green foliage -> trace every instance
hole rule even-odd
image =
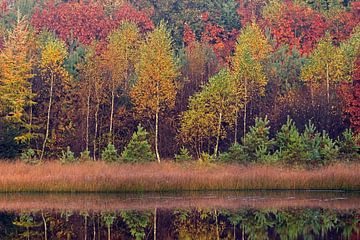
[[[255,125],[251,127],[249,132],[245,136],[243,139],[243,143],[244,151],[247,157],[247,159],[253,162],[266,162],[269,157],[271,147],[273,146],[273,140],[270,139],[269,134],[270,132],[269,121],[266,116],[264,119],[260,118],[256,118]]]
[[[210,154],[206,152],[202,152],[198,161],[199,161],[200,164],[204,164],[206,165],[212,163],[216,160],[216,157],[215,156]]]
[[[140,124],[137,128],[137,130],[133,135],[128,145],[124,150],[121,155],[122,159],[127,162],[143,162],[150,161],[155,159],[155,156],[151,150],[151,146],[148,141],[147,138],[148,133],[147,132]]]
[[[192,157],[189,151],[184,147],[183,146],[180,150],[179,154],[175,154],[175,161],[177,162],[181,162],[188,161],[192,159]]]
[[[101,156],[102,160],[106,161],[107,162],[115,162],[119,160],[119,156],[115,147],[113,144],[109,143],[106,148],[102,151]]]
[[[277,150],[276,154],[279,158],[281,160],[287,163],[292,163],[303,158],[304,148],[301,136],[292,119],[288,115],[287,121],[281,128],[279,132],[277,133],[275,142]]]
[[[221,153],[219,156],[219,160],[223,162],[234,162],[245,163],[247,160],[247,156],[244,150],[244,147],[238,143],[236,143],[232,145],[231,146],[226,153]]]
[[[80,160],[85,161],[91,160],[90,153],[90,151],[86,150],[84,150],[84,151],[80,153]]]
[[[150,218],[151,214],[148,212],[130,211],[126,211],[128,212],[121,212],[121,216],[124,221],[127,225],[130,230],[131,235],[137,240],[144,239],[146,235],[145,230],[148,226],[150,222]]]
[[[354,135],[353,131],[350,129],[346,129],[342,134],[342,138],[337,139],[337,143],[339,147],[339,152],[340,156],[346,158],[350,159],[357,158],[359,157],[360,147],[358,143],[360,139],[359,135],[355,136]]]
[[[29,148],[30,149],[25,150],[21,155],[20,159],[25,163],[30,164],[35,164],[39,163],[39,161],[36,155],[36,153],[33,149]]]
[[[335,143],[328,135],[324,130],[322,134],[316,131],[316,128],[310,120],[309,123],[306,125],[304,133],[302,135],[302,143],[304,147],[304,156],[303,160],[304,160],[306,164],[313,165],[325,164],[327,160],[332,160],[338,156],[338,149]]]
[[[60,156],[60,161],[62,164],[71,163],[75,162],[77,159],[76,159],[74,154],[71,150],[69,146],[66,149],[66,151],[62,151],[61,158]]]

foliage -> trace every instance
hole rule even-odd
[[[241,144],[237,143],[235,143],[227,150],[229,151],[220,154],[219,156],[219,160],[225,162],[234,162],[243,163],[247,163],[247,156],[245,152],[244,148]]]
[[[69,146],[66,149],[66,151],[62,151],[61,157],[60,158],[60,162],[63,164],[70,163],[72,163],[78,160],[76,159],[74,154],[71,150]]]
[[[36,155],[36,153],[33,149],[29,148],[30,149],[25,150],[21,155],[20,159],[25,163],[30,164],[35,164],[39,163],[38,159]]]
[[[358,144],[360,140],[360,139],[359,135],[354,135],[353,131],[350,129],[346,129],[342,134],[341,138],[337,139],[337,143],[339,147],[339,155],[350,160],[355,159],[359,157],[360,151],[360,147]]]
[[[86,161],[91,160],[90,151],[86,150],[80,153],[80,157],[79,159],[83,161]]]
[[[146,130],[140,125],[138,125],[137,130],[133,135],[129,143],[125,148],[121,155],[121,158],[126,162],[133,162],[131,163],[140,162],[144,162],[151,161],[155,159],[155,155],[153,153],[151,149],[151,145],[148,143],[147,136],[148,134]]]
[[[181,162],[188,161],[192,159],[192,157],[190,153],[185,147],[181,147],[179,153],[180,154],[175,154],[175,161],[177,162]]]
[[[269,121],[266,116],[265,118],[255,118],[255,125],[251,127],[249,131],[245,136],[242,143],[243,145],[244,151],[247,157],[248,161],[257,162],[265,162],[269,161],[269,157],[271,148],[272,148],[274,143],[272,139],[271,140],[269,136],[270,132]]]
[[[102,151],[101,155],[101,159],[107,162],[115,162],[119,160],[119,156],[115,147],[113,144],[109,143],[106,148]]]
[[[150,222],[149,218],[151,216],[149,212],[128,211],[127,212],[123,211],[122,213],[121,211],[121,216],[124,221],[127,225],[130,230],[131,235],[137,240],[144,239],[146,235],[145,230],[148,226]]]

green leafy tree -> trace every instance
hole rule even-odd
[[[125,148],[121,155],[122,159],[126,162],[145,162],[149,161],[154,160],[155,156],[152,151],[151,149],[151,145],[149,143],[147,139],[147,135],[148,135],[147,131],[142,128],[140,124],[137,128],[137,130],[133,135],[129,143]]]

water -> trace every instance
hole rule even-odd
[[[0,194],[0,239],[108,239],[156,239],[193,239],[360,239],[360,193],[328,192],[285,192],[268,191],[264,192],[200,192],[159,194],[155,193],[141,194]]]

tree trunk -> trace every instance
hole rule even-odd
[[[234,134],[234,144],[237,144],[237,140],[238,126],[238,109],[236,109],[235,114]]]
[[[156,155],[158,163],[160,163],[160,156],[158,146],[159,124],[159,113],[160,109],[159,92],[159,87],[157,83],[157,100],[155,122],[155,147]]]
[[[244,112],[243,123],[243,141],[245,144],[246,138],[246,128],[247,112],[247,108],[248,98],[247,93],[248,95],[247,90],[247,79],[245,78],[244,90],[245,96]]]
[[[50,69],[51,74],[50,85],[50,90],[49,103],[48,107],[47,116],[46,131],[44,140],[42,148],[41,156],[40,157],[40,161],[44,160],[43,159],[46,143],[48,139],[49,135],[49,130],[50,120],[51,110],[53,94],[54,76],[53,72]]]
[[[90,111],[90,87],[89,90],[87,98],[87,105],[86,122],[86,151],[89,151],[89,127]]]
[[[327,62],[326,67],[326,87],[327,99],[327,103],[329,107],[330,101],[330,86],[329,71],[329,66]]]
[[[155,208],[154,215],[154,240],[156,240],[157,236],[157,208]]]
[[[84,233],[85,237],[84,235],[84,240],[87,240],[87,217],[85,214],[84,219],[84,225],[85,225],[84,229]]]
[[[220,137],[221,131],[222,114],[222,113],[220,111],[218,124],[217,135],[216,144],[214,152],[214,155],[217,156],[219,144]]]
[[[111,108],[110,119],[109,136],[109,142],[112,143],[113,129],[113,124],[114,108],[114,103],[115,99],[114,86],[111,92]]]
[[[107,230],[108,233],[108,240],[111,240],[111,226],[109,223],[107,227],[108,229],[107,228],[108,232]]]
[[[218,221],[218,214],[216,208],[215,210],[215,214],[216,228],[216,232],[217,240],[220,240],[219,226]]]
[[[93,240],[97,239],[96,238],[96,228],[95,219],[95,215],[93,212]]]
[[[42,218],[44,225],[44,239],[47,240],[47,225],[46,220],[44,216],[43,212],[41,212]]]
[[[96,154],[97,148],[96,146],[97,142],[98,126],[98,117],[99,107],[99,103],[97,103],[95,113],[95,117],[94,115],[95,121],[95,128],[94,135],[93,148],[93,152],[94,150],[93,155],[94,161],[96,161]]]

